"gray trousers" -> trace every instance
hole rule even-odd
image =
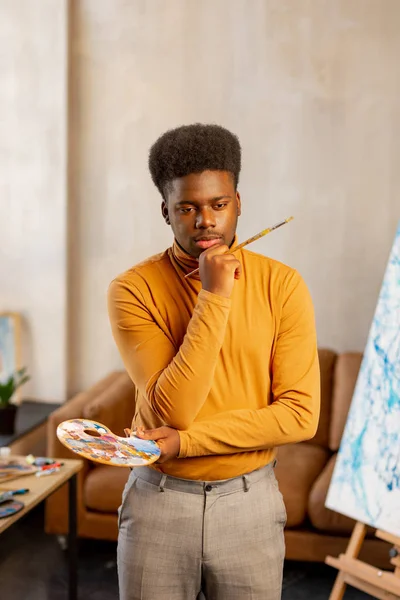
[[[120,600],[196,600],[202,590],[207,600],[279,600],[281,596],[282,574],[285,548],[283,532],[286,521],[286,511],[271,464],[261,469],[230,480],[207,482],[183,480],[163,475],[147,467],[136,468],[131,473],[123,493],[122,503],[119,510],[118,569]]]

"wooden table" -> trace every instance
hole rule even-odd
[[[77,475],[83,466],[83,461],[74,459],[59,459],[63,464],[59,472],[39,477],[34,474],[19,477],[8,482],[1,483],[0,490],[15,490],[25,488],[29,489],[29,493],[14,496],[15,501],[20,501],[25,505],[23,509],[12,516],[0,519],[0,534],[11,526],[41,502],[47,498],[67,482],[69,486],[69,523],[68,546],[69,570],[69,600],[77,600],[77,512],[76,508],[77,504]],[[24,458],[12,456],[12,458]]]

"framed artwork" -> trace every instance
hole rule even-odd
[[[4,312],[0,314],[0,382],[4,382],[12,375],[21,368],[21,317],[18,313]],[[20,389],[17,389],[14,396],[14,402],[18,403],[20,399]]]
[[[400,228],[399,224],[383,281],[350,409],[326,501],[326,507],[368,525],[400,537]]]

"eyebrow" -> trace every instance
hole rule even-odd
[[[175,206],[177,207],[189,204],[196,205],[200,204],[197,201],[193,200],[185,200],[178,202]],[[232,197],[228,195],[221,195],[223,196],[219,196],[211,198],[209,202],[216,202],[225,199],[229,199],[231,201]]]

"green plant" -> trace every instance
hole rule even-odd
[[[16,390],[30,379],[30,376],[26,374],[26,367],[23,367],[14,374],[9,377],[4,383],[0,382],[0,408],[3,408],[11,404],[11,399]]]

